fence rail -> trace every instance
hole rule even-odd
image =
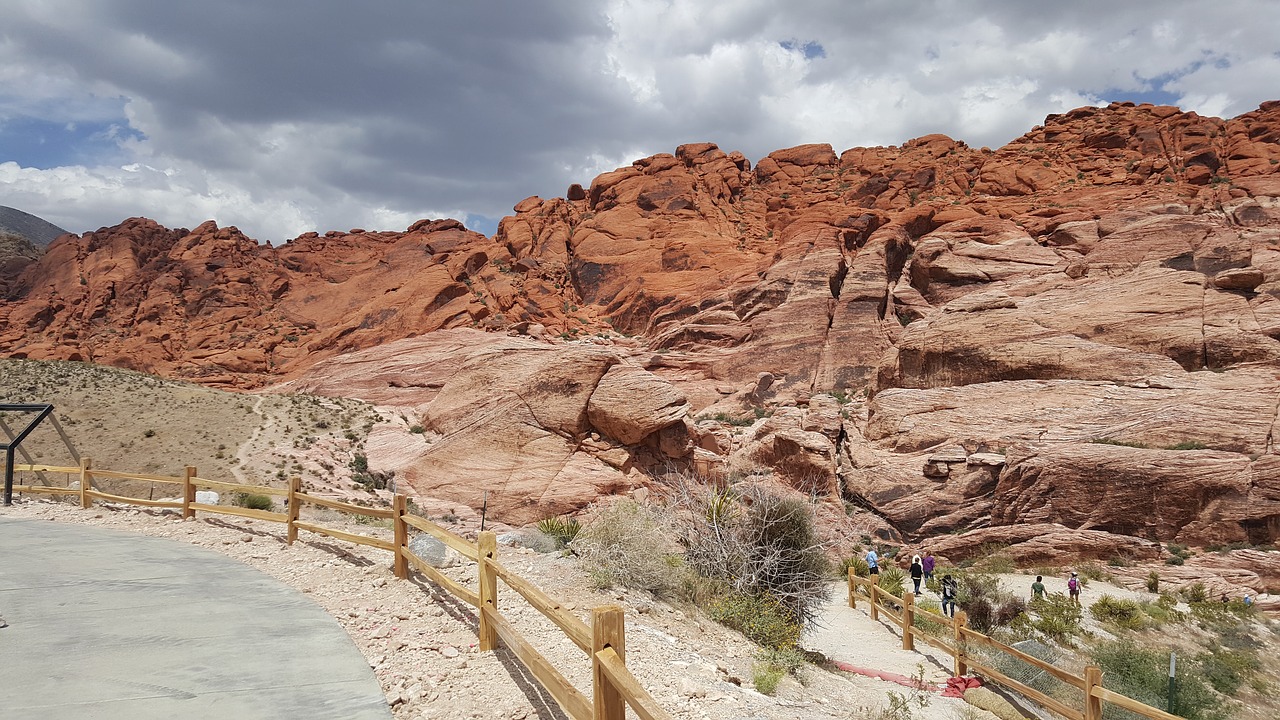
[[[1102,670],[1092,666],[1086,668],[1083,678],[967,627],[967,613],[957,612],[954,618],[947,618],[915,607],[915,595],[908,592],[900,597],[881,589],[873,579],[858,577],[851,567],[848,574],[848,605],[855,608],[862,592],[870,603],[870,617],[876,620],[881,613],[888,616],[902,629],[904,650],[913,650],[915,639],[921,639],[953,657],[955,676],[962,676],[971,668],[989,679],[1016,691],[1068,720],[1101,720],[1104,701],[1152,720],[1180,720],[1184,719],[1102,687]],[[1059,680],[1083,692],[1085,708],[1077,709],[1011,677],[968,652],[970,643],[983,645],[1050,674]],[[913,624],[917,616],[945,626],[950,625],[953,642],[949,644]]]
[[[303,493],[299,478],[292,478],[287,489],[210,480],[198,477],[195,467],[187,466],[182,477],[94,469],[90,458],[84,458],[80,466],[14,465],[15,472],[52,472],[78,476],[79,488],[27,484],[13,486],[17,493],[79,496],[82,508],[90,508],[95,500],[180,510],[184,518],[195,517],[197,512],[232,515],[286,524],[286,542],[291,545],[301,530],[391,552],[395,577],[408,580],[413,569],[448,593],[479,609],[479,650],[488,651],[505,644],[573,720],[624,720],[627,705],[643,720],[672,720],[625,666],[625,628],[622,608],[612,605],[594,608],[590,627],[571,613],[557,600],[497,561],[496,534],[482,531],[473,543],[423,518],[407,514],[407,497],[397,493],[391,509],[362,506]],[[589,697],[571,684],[498,610],[497,583],[499,579],[560,628],[592,660],[592,693]],[[475,591],[448,577],[409,549],[409,528],[431,535],[478,566],[478,586]],[[390,541],[299,520],[300,507],[306,503],[349,514],[391,521],[395,540]],[[182,485],[182,500],[152,500],[106,493],[93,487],[95,478],[126,479]],[[286,498],[286,513],[232,506],[199,503],[194,499],[197,487]]]

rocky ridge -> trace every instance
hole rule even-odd
[[[994,152],[935,134],[889,148],[796,147],[772,153],[755,164],[708,143],[685,145],[569,188],[564,198],[522,200],[489,239],[448,220],[419,222],[403,233],[309,233],[277,248],[259,245],[232,228],[169,230],[143,219],[57,242],[17,280],[1,310],[0,346],[13,356],[92,360],[237,388],[279,387],[355,397],[412,411],[433,438],[427,450],[396,457],[396,468],[416,490],[477,506],[486,495],[501,519],[517,523],[578,509],[601,495],[662,486],[672,472],[726,480],[755,474],[822,499],[830,526],[845,537],[866,533],[901,541],[1032,523],[1056,523],[1089,533],[1081,553],[1096,556],[1142,541],[1266,544],[1280,538],[1280,468],[1273,439],[1280,407],[1280,102],[1227,121],[1152,105],[1117,104],[1060,114]]]

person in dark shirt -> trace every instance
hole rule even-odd
[[[941,584],[942,607],[944,615],[950,617],[954,617],[955,613],[955,601],[957,589],[957,583],[949,574],[942,577]]]

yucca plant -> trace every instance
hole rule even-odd
[[[563,549],[576,538],[581,529],[578,519],[556,516],[540,520],[536,526],[538,530],[556,542],[557,549]]]

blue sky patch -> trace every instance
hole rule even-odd
[[[816,41],[809,41],[802,43],[795,40],[789,40],[778,43],[781,47],[788,51],[797,51],[802,53],[805,58],[810,60],[826,57],[825,49],[821,44]]]
[[[128,126],[122,117],[119,122],[54,122],[38,118],[19,116],[0,121],[0,162],[13,161],[23,167],[42,169],[73,165],[91,166],[116,163],[123,155],[118,143],[128,139],[137,140],[143,139],[143,134]]]

